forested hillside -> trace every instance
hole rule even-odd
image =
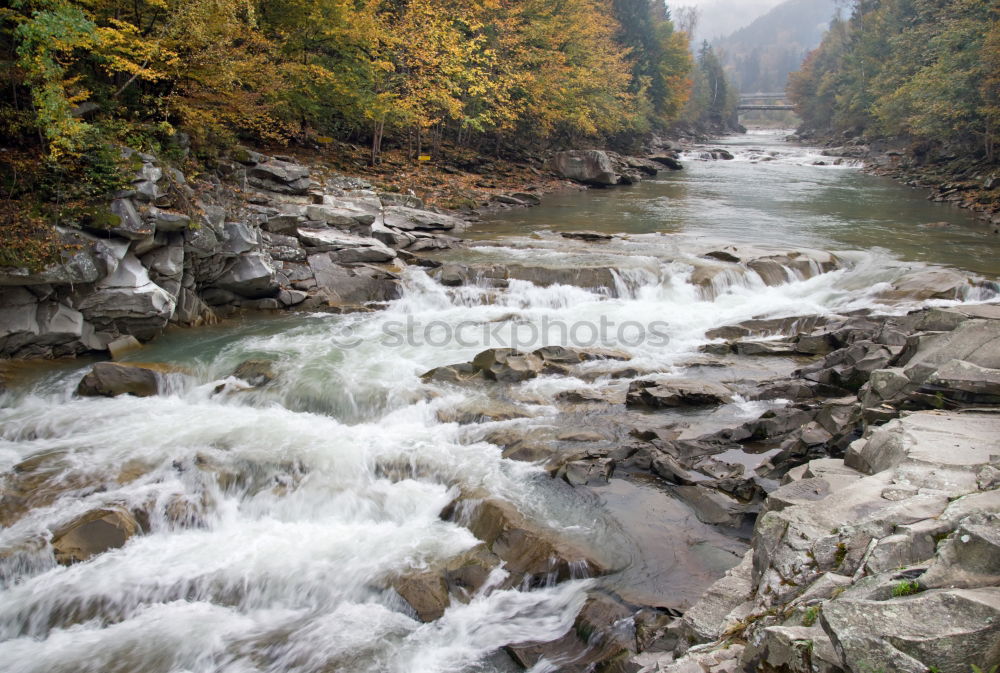
[[[974,153],[996,162],[996,145],[1000,131],[1000,6],[993,0],[859,0],[849,18],[834,22],[819,48],[809,55],[800,72],[791,75],[789,92],[796,103],[806,131],[907,139],[917,155],[943,148],[946,154]]]
[[[183,0],[21,0],[2,10],[2,65],[9,93],[0,113],[4,135],[28,144],[40,140],[51,160],[77,155],[105,140],[157,144],[169,139],[177,128],[185,130],[201,148],[241,139],[276,142],[325,137],[371,141],[375,156],[386,141],[430,144],[446,136],[457,141],[566,140],[648,130],[672,122],[687,99],[690,58],[686,37],[674,31],[667,8],[658,0],[584,0],[508,2],[497,0]]]
[[[836,9],[836,0],[788,0],[747,26],[722,39],[715,40],[715,47],[720,53],[727,71],[740,92],[775,92],[784,91],[789,73],[798,70],[805,55],[819,44]]]

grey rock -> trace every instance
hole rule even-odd
[[[182,325],[195,326],[215,322],[216,318],[214,313],[211,309],[192,289],[182,288],[179,294],[174,314],[172,320]]]
[[[928,569],[920,578],[921,585],[930,588],[948,587],[971,588],[1000,585],[1000,516],[987,512],[980,512],[963,520],[952,535],[940,543],[937,556]]]
[[[78,308],[87,320],[100,330],[132,334],[140,339],[152,338],[164,327],[172,314],[176,303],[176,298],[154,283],[138,259],[129,253],[122,261],[113,274],[103,279],[94,286],[94,291],[80,299]]]
[[[452,216],[424,210],[420,210],[403,206],[391,206],[384,209],[383,225],[404,231],[437,231],[458,229],[462,228],[462,221]]]
[[[993,401],[1000,402],[1000,369],[988,368],[954,358],[931,374],[925,382],[922,390],[933,393],[941,392],[950,398],[955,398],[970,402],[986,402]]]
[[[952,331],[920,337],[916,351],[906,364],[905,374],[911,381],[922,383],[936,370],[956,359],[989,369],[1000,369],[1000,320],[968,319]]]
[[[224,238],[225,242],[222,249],[231,254],[236,255],[259,249],[261,245],[260,232],[246,223],[238,222],[226,222],[224,226]]]
[[[334,304],[358,305],[373,302],[387,301],[397,297],[399,292],[398,279],[395,275],[384,271],[362,266],[347,267],[336,263],[327,252],[308,256],[308,264],[315,277],[316,287],[326,292]]]
[[[165,277],[177,277],[183,272],[184,256],[184,245],[177,245],[169,245],[155,250],[145,255],[141,259],[143,266],[153,273]]]
[[[283,305],[287,307],[297,306],[306,300],[308,296],[308,293],[298,290],[293,290],[283,289],[278,293],[277,300]]]
[[[773,626],[764,629],[759,644],[752,648],[748,646],[743,655],[743,663],[757,662],[759,667],[786,673],[841,673],[841,661],[830,639],[819,626],[810,627],[798,626]]]
[[[492,380],[509,383],[523,381],[535,377],[541,372],[543,365],[543,359],[533,353],[526,353],[512,349],[497,348],[484,351],[478,354],[472,361],[472,365],[483,373],[488,380]]]
[[[358,226],[370,226],[376,221],[376,216],[365,210],[350,208],[344,206],[320,204],[306,206],[307,219],[336,227],[347,228]]]
[[[40,329],[37,319],[37,313],[39,301],[37,297],[26,289],[21,287],[11,287],[9,288],[0,288],[0,353],[7,355],[13,355],[22,347],[35,341],[40,333]]]
[[[358,262],[384,262],[392,260],[395,256],[395,252],[390,248],[374,238],[365,238],[330,229],[313,229],[301,227],[296,230],[301,244],[319,251],[329,251],[334,253],[329,256],[333,261],[341,263]]]
[[[840,599],[828,602],[823,609],[821,618],[825,629],[850,670],[864,670],[864,665],[881,665],[887,670],[922,673],[932,666],[944,673],[967,673],[970,663],[981,662],[988,666],[996,660],[998,638],[1000,634],[1000,588],[991,587],[978,589],[932,590],[911,596],[882,601]]]
[[[230,291],[242,297],[253,299],[273,296],[279,289],[275,276],[275,269],[268,257],[259,253],[246,253],[237,257],[232,266],[214,282],[217,287]]]
[[[805,478],[783,486],[768,494],[767,505],[767,511],[779,511],[788,507],[824,500],[836,492],[840,486],[846,485],[852,481],[863,477],[859,474],[855,477],[819,477]]]
[[[898,300],[902,299],[923,301],[933,299],[963,299],[973,290],[974,285],[966,275],[956,270],[948,269],[935,269],[931,268],[911,273],[894,282],[891,289],[881,294],[886,298]]]
[[[273,159],[253,165],[248,171],[249,176],[272,182],[288,184],[298,182],[310,176],[310,171],[307,167],[297,164]]]
[[[693,406],[709,406],[727,403],[732,400],[732,392],[726,387],[720,384],[705,381],[675,380],[664,382],[641,380],[632,382],[629,387],[626,403],[629,407],[667,408]]]
[[[92,283],[114,272],[121,260],[126,255],[129,245],[127,241],[97,238],[86,233],[60,227],[56,227],[65,249],[76,250],[72,253],[64,253],[64,259],[59,263],[51,265],[40,271],[34,271],[24,268],[0,267],[0,286],[57,285],[75,285]]]
[[[139,349],[143,346],[134,336],[126,335],[113,340],[109,342],[107,348],[113,360],[117,360],[128,353]]]
[[[144,220],[131,200],[127,199],[114,199],[110,205],[110,211],[119,218],[118,224],[110,228],[111,232],[117,235],[130,240],[135,240],[145,238],[154,234],[155,228],[152,222]]]
[[[677,638],[681,651],[694,644],[705,643],[717,639],[739,619],[734,615],[740,606],[751,600],[753,592],[751,573],[752,569],[752,555],[748,552],[737,566],[733,567],[720,579],[713,583],[701,598],[692,606],[670,628]]]
[[[604,186],[614,185],[618,183],[618,177],[615,173],[611,160],[607,153],[599,150],[577,150],[560,152],[553,155],[549,162],[550,167],[563,178],[583,183]]]
[[[1000,415],[973,412],[957,414],[926,411],[913,413],[877,428],[868,440],[853,444],[845,460],[845,465],[867,473],[875,473],[905,464],[911,465],[918,464],[935,468],[939,471],[964,471],[974,476],[975,467],[989,463],[991,454],[1000,452]]]
[[[156,396],[161,384],[161,375],[152,369],[136,366],[105,362],[96,364],[83,378],[78,385],[77,394],[81,396],[97,396],[112,397],[124,394],[128,394],[140,397]]]
[[[147,216],[156,230],[160,232],[173,232],[184,231],[190,226],[191,218],[186,214],[167,211],[154,207],[150,207]]]

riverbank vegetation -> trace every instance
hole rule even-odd
[[[809,55],[800,71],[790,76],[789,91],[808,132],[823,134],[899,139],[909,143],[913,154],[951,156],[968,154],[996,163],[1000,136],[1000,6],[989,0],[857,0],[849,17],[834,20],[820,47]]]
[[[545,1],[454,0],[211,0],[140,0],[130,4],[106,0],[22,0],[3,10],[2,61],[9,97],[0,114],[4,135],[23,144],[41,143],[51,161],[82,156],[104,141],[116,141],[164,151],[177,130],[188,132],[196,148],[206,152],[239,140],[262,143],[344,140],[369,143],[375,161],[386,144],[407,145],[414,154],[437,150],[443,140],[474,146],[540,143],[572,144],[663,128],[676,120],[689,96],[691,61],[687,36],[674,29],[667,7],[658,0],[568,0],[554,5]]]
[[[363,146],[367,163],[376,167],[391,153],[396,165],[427,155],[439,160],[446,149],[467,156],[516,157],[546,149],[588,146],[629,146],[684,119],[693,124],[718,117],[726,89],[723,81],[705,77],[715,57],[692,55],[688,35],[677,28],[662,0],[428,0],[49,0],[15,0],[0,10],[0,63],[5,93],[0,106],[0,183],[9,213],[0,227],[0,249],[19,248],[27,229],[37,229],[39,241],[47,236],[46,227],[113,191],[129,169],[117,148],[123,145],[198,171],[239,144],[351,155],[352,165]]]

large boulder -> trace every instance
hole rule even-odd
[[[626,403],[629,407],[666,408],[719,405],[732,401],[732,392],[725,385],[705,381],[677,380],[664,382],[641,380],[630,383]]]
[[[286,194],[303,194],[307,193],[311,185],[309,168],[298,164],[274,159],[254,165],[247,170],[248,180],[251,185],[271,191]]]
[[[101,350],[104,344],[95,337],[93,326],[87,322],[79,311],[52,299],[41,300],[25,288],[12,287],[6,288],[0,287],[0,355],[22,358],[29,358],[73,355],[88,349]]]
[[[383,224],[387,227],[404,231],[437,231],[458,229],[462,228],[462,221],[450,215],[401,206],[389,206],[384,209]]]
[[[677,159],[676,157],[670,154],[651,155],[648,159],[664,166],[671,170],[683,170],[683,165]]]
[[[95,284],[93,292],[82,297],[77,306],[83,316],[100,331],[131,334],[142,340],[149,339],[158,334],[170,319],[176,305],[176,297],[152,281],[147,271],[134,255],[130,254],[123,258],[114,273]]]
[[[123,508],[116,507],[92,511],[62,526],[53,532],[52,546],[57,562],[66,565],[85,561],[108,550],[122,547],[129,539],[140,531],[139,525],[131,514]]]
[[[439,619],[450,604],[448,589],[445,579],[441,573],[433,572],[424,572],[399,577],[394,579],[391,584],[392,588],[403,598],[422,622],[430,622]]]
[[[261,248],[261,238],[259,230],[243,222],[226,222],[224,225],[224,241],[223,249],[227,254],[236,255],[253,251]]]
[[[157,395],[161,382],[161,375],[157,371],[145,367],[108,362],[96,364],[83,378],[77,386],[77,395],[88,397],[113,397],[124,394],[140,397],[147,397]]]
[[[330,204],[315,204],[306,207],[306,214],[309,220],[319,222],[331,226],[349,229],[356,227],[369,227],[376,221],[376,215],[368,210],[349,207],[343,204],[334,205]],[[272,229],[273,232],[280,229]]]
[[[279,290],[274,267],[269,257],[261,253],[247,253],[238,256],[232,266],[215,281],[215,286],[234,293],[242,297],[253,299],[268,297],[273,297]]]
[[[979,512],[962,521],[953,534],[941,542],[937,550],[937,555],[928,570],[920,578],[921,585],[930,588],[973,588],[989,586],[1000,586],[1000,517],[991,512]]]
[[[753,589],[751,580],[752,564],[752,554],[747,552],[740,563],[726,572],[725,576],[713,584],[698,601],[685,612],[682,617],[670,626],[671,633],[677,639],[678,649],[685,650],[692,645],[709,642],[720,637],[746,614],[744,605],[751,600]]]
[[[555,153],[550,160],[551,169],[563,178],[591,185],[606,186],[618,184],[619,178],[615,173],[611,159],[606,152],[595,150],[576,150]]]
[[[151,222],[156,231],[168,233],[184,231],[191,225],[191,218],[186,214],[164,210],[154,207],[150,207],[146,215],[147,219]]]
[[[989,369],[1000,369],[1000,320],[989,320],[971,319],[964,322],[952,331],[922,336],[918,340],[916,352],[906,364],[905,373],[910,380],[916,382],[923,382],[936,370],[956,359]]]
[[[492,380],[509,383],[523,381],[537,376],[541,371],[544,364],[542,358],[532,353],[526,353],[512,349],[499,348],[484,351],[480,353],[473,359],[472,364],[475,368],[481,371],[488,380]]]
[[[373,238],[366,238],[331,229],[319,229],[300,227],[296,231],[299,241],[313,252],[331,252],[330,259],[339,263],[348,263],[371,262],[375,263],[392,261],[396,254],[393,250],[383,243]]]
[[[118,236],[131,240],[137,240],[151,237],[155,232],[155,227],[152,221],[143,218],[132,200],[128,199],[114,199],[110,205],[110,212],[112,216],[113,226],[109,227],[109,231]]]
[[[524,516],[514,504],[506,500],[486,499],[467,509],[461,509],[462,517],[458,522],[464,525],[495,554],[502,559],[511,575],[505,584],[516,587],[526,580],[533,586],[606,573],[609,569],[606,561],[597,557],[594,552],[586,550]]]
[[[975,476],[981,466],[990,463],[990,455],[1000,453],[1000,415],[970,412],[958,414],[925,411],[910,414],[875,429],[867,440],[860,440],[851,446],[845,459],[846,466],[870,474],[902,466],[914,468],[913,479],[923,476],[916,472],[925,467],[946,479],[951,487],[961,487],[965,482],[975,491]]]
[[[985,672],[1000,661],[1000,586],[976,589],[932,590],[910,596],[881,601],[875,600],[835,600],[825,604],[821,617],[824,628],[845,660],[852,663],[851,670],[864,670],[865,663],[881,666],[888,670],[910,673],[925,673],[928,669],[948,673],[969,673],[971,664],[980,664]]]
[[[923,301],[933,299],[965,299],[975,287],[967,275],[955,270],[940,268],[931,268],[909,273],[893,283],[891,289],[881,293],[884,298],[898,300],[912,300]]]
[[[308,256],[308,266],[314,276],[317,288],[326,293],[332,303],[354,305],[386,301],[396,298],[399,294],[398,277],[394,274],[383,270],[362,265],[344,266],[333,259],[330,253],[317,253]]]

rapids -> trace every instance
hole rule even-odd
[[[686,170],[625,189],[552,196],[540,208],[510,212],[474,226],[471,246],[440,255],[440,260],[475,268],[498,265],[564,270],[611,269],[610,281],[599,288],[511,279],[504,288],[484,277],[452,288],[417,266],[405,270],[402,296],[378,312],[288,315],[169,333],[126,359],[170,364],[169,388],[157,397],[79,398],[72,393],[91,362],[84,360],[23,369],[0,407],[0,473],[8,475],[4,493],[5,525],[0,531],[0,669],[9,673],[208,672],[443,672],[508,670],[513,664],[498,653],[508,643],[555,640],[570,629],[590,589],[600,585],[639,598],[684,606],[742,555],[746,543],[693,520],[681,503],[661,498],[655,487],[616,480],[606,487],[573,489],[552,480],[539,465],[505,459],[484,431],[518,425],[559,426],[558,392],[608,386],[620,362],[592,361],[585,377],[542,376],[514,387],[510,394],[530,418],[468,425],[440,421],[438,415],[482,394],[420,379],[431,368],[467,361],[485,348],[515,346],[528,350],[553,343],[623,350],[637,370],[678,374],[706,341],[706,330],[753,318],[840,314],[863,309],[901,313],[922,305],[985,301],[996,297],[997,245],[963,213],[926,203],[916,192],[861,174],[852,166],[812,166],[821,155],[760,135],[728,140],[737,160],[705,162],[689,155]],[[510,500],[529,518],[604,555],[618,573],[532,587],[502,588],[502,570],[466,603],[454,602],[437,621],[422,623],[389,584],[398,575],[433,567],[477,546],[470,530],[440,515],[457,497],[472,495]],[[773,249],[819,248],[836,252],[841,266],[833,271],[786,269],[786,283],[770,286],[754,271],[716,275],[708,285],[691,282],[706,252],[731,244]],[[145,533],[82,564],[58,565],[49,544],[54,530],[88,511],[115,507],[146,512]],[[893,282],[930,263],[962,268],[985,279],[956,300],[890,301],[885,294]],[[252,391],[229,374],[249,357],[275,361],[276,384]],[[746,419],[762,412],[769,403],[736,401],[712,413]],[[564,239],[558,233],[578,228],[622,235],[599,245]],[[29,492],[12,495],[11,484],[34,461]],[[603,342],[595,333],[602,323],[611,325]],[[921,223],[942,221],[952,226],[921,229]]]

